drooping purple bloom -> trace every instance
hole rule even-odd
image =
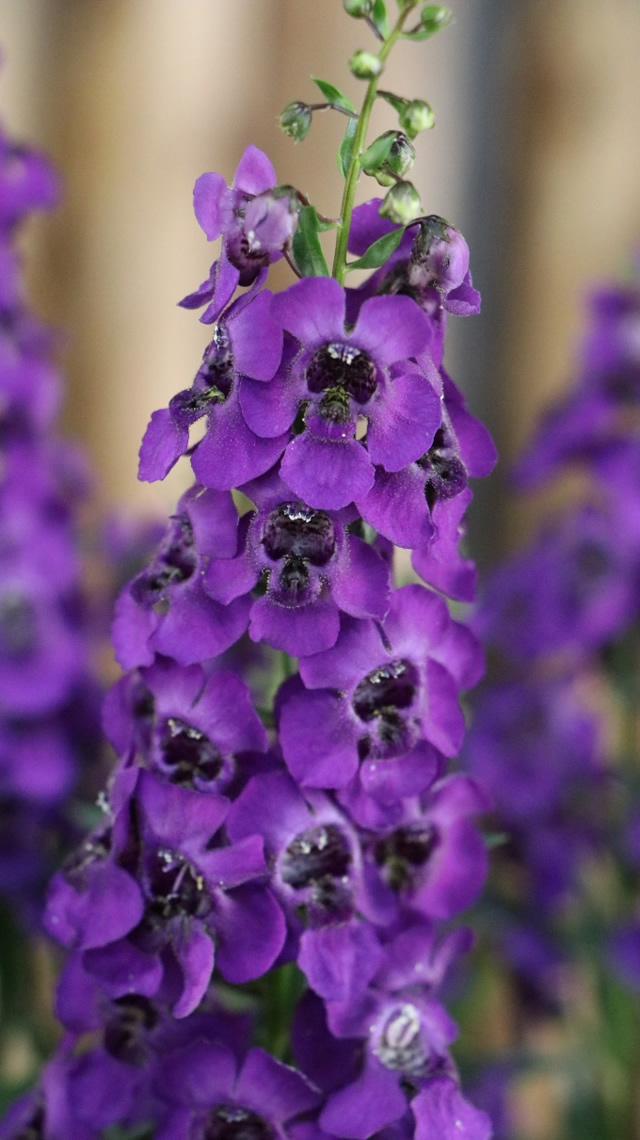
[[[268,157],[255,146],[248,146],[240,160],[232,186],[228,187],[220,174],[207,172],[197,179],[193,195],[196,218],[210,242],[223,235],[221,256],[211,267],[208,279],[195,291],[180,302],[183,307],[191,309],[208,305],[200,320],[206,323],[214,323],[232,297],[237,287],[251,285],[270,262],[277,260],[292,236],[297,224],[297,204],[284,187],[282,193],[273,193],[276,183],[275,171]]]
[[[189,447],[189,428],[206,415],[207,431],[192,453],[194,474],[206,486],[226,491],[264,472],[274,464],[281,455],[287,439],[282,427],[266,437],[252,430],[243,413],[238,397],[244,386],[257,382],[259,389],[274,376],[281,359],[283,342],[282,331],[273,321],[271,293],[252,291],[234,303],[218,323],[213,339],[205,350],[202,363],[191,387],[180,392],[170,401],[169,407],[153,413],[140,449],[139,478],[149,481],[163,479]]]

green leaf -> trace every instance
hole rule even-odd
[[[338,105],[352,112],[355,112],[355,107],[347,96],[332,84],[325,80],[312,76],[312,80],[317,86],[328,102]]]
[[[357,125],[357,120],[353,119],[349,119],[338,154],[338,167],[343,177],[346,178],[352,161]]]
[[[292,253],[295,264],[303,277],[324,276],[329,276],[329,272],[319,240],[318,233],[321,228],[315,207],[311,206],[304,206],[300,212],[298,226],[292,240]]]
[[[377,90],[377,97],[383,99],[396,110],[396,112],[401,113],[409,103],[409,100],[403,97],[398,96],[389,91],[383,90]]]
[[[387,39],[389,32],[389,27],[385,0],[375,0],[371,12],[371,20],[383,39]]]
[[[404,229],[399,227],[375,241],[358,260],[351,262],[347,264],[347,271],[358,269],[367,269],[378,268],[385,263],[398,247],[404,234]]]

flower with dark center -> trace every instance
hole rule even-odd
[[[240,636],[248,622],[249,599],[239,598],[227,605],[218,605],[203,591],[202,576],[203,561],[228,558],[235,554],[237,515],[230,493],[201,489],[196,485],[181,498],[177,514],[171,519],[167,533],[149,567],[136,576],[120,594],[115,607],[113,638],[117,658],[124,668],[152,664],[156,653],[172,658],[184,666],[221,653]]]
[[[244,417],[240,402],[243,387],[256,384],[259,389],[274,376],[282,357],[283,341],[282,329],[271,318],[271,294],[266,291],[257,292],[257,285],[234,303],[216,326],[212,342],[205,350],[202,363],[190,388],[180,392],[171,399],[169,407],[153,413],[140,448],[139,478],[149,481],[163,479],[189,447],[189,429],[203,417],[207,416],[207,429],[203,438],[192,450],[193,468],[197,478],[206,486],[222,490],[228,490],[264,472],[276,462],[286,443],[285,427],[269,434],[269,439],[253,431]]]
[[[75,944],[84,951],[84,969],[111,998],[134,994],[152,998],[170,984],[174,1017],[186,1017],[199,1004],[209,984],[215,962],[227,982],[237,983],[257,977],[272,965],[283,945],[286,924],[280,908],[264,883],[266,871],[261,839],[255,835],[229,847],[220,833],[230,802],[213,792],[204,794],[159,780],[153,773],[137,769],[121,769],[120,779],[135,784],[127,809],[127,829],[117,822],[119,836],[96,889],[75,895],[75,911],[69,897],[50,910],[49,929],[55,934],[54,916],[61,912],[68,918],[80,909],[82,920]],[[118,887],[125,879],[138,894],[143,905],[119,915],[117,931],[111,912],[111,884]],[[85,925],[88,908],[93,926]]]
[[[207,737],[193,726],[173,716],[159,725],[160,747],[163,762],[172,782],[192,788],[196,780],[206,783],[216,780],[222,769],[223,759],[218,751]]]
[[[263,1118],[252,1111],[234,1105],[222,1105],[209,1114],[202,1133],[203,1140],[274,1140],[275,1135],[273,1127]]]
[[[342,878],[347,874],[352,861],[351,851],[338,827],[334,825],[314,827],[299,835],[289,844],[284,853],[280,865],[280,871],[284,883],[296,889],[304,888],[325,877]]]
[[[303,430],[287,446],[282,463],[282,475],[296,496],[317,510],[338,510],[369,490],[374,478],[373,464],[380,464],[387,470],[397,470],[425,453],[440,422],[440,401],[429,383],[425,382],[412,358],[426,349],[430,336],[428,320],[408,297],[374,297],[362,304],[354,327],[346,323],[346,292],[334,278],[305,278],[272,300],[273,317],[297,345],[297,353],[289,359],[262,393],[250,386],[241,401],[246,421],[255,434],[268,438],[296,423],[300,407],[305,404]],[[359,416],[367,419],[366,447],[355,438]]]
[[[389,572],[380,555],[368,544],[345,529],[354,516],[350,509],[337,512],[314,509],[295,497],[275,469],[243,487],[242,491],[256,503],[258,511],[240,521],[240,551],[235,559],[211,561],[205,574],[204,589],[217,601],[225,603],[255,587],[261,575],[266,577],[266,593],[252,602],[249,633],[253,640],[262,641],[293,656],[305,656],[328,648],[335,643],[339,631],[341,611],[357,617],[383,617],[386,610]]]
[[[417,823],[412,827],[401,827],[377,842],[374,849],[376,863],[381,867],[384,878],[393,890],[399,891],[412,885],[416,872],[425,865],[435,849],[438,839],[434,826]]]
[[[467,471],[446,433],[442,427],[436,433],[430,450],[416,462],[426,475],[424,492],[429,507],[432,513],[436,503],[453,498],[462,492],[467,487]]]
[[[375,1054],[385,1067],[414,1077],[423,1075],[428,1058],[421,1034],[421,1019],[419,1010],[412,1004],[407,1002],[391,1011],[388,1015],[374,1047]]]
[[[307,689],[289,684],[281,706],[280,741],[288,768],[303,787],[335,787],[357,821],[366,826],[372,797],[380,806],[422,791],[431,783],[440,765],[438,752],[455,755],[465,727],[458,705],[458,689],[474,684],[484,665],[479,645],[463,626],[451,620],[444,601],[420,586],[406,586],[395,592],[384,626],[384,643],[374,622],[344,622],[334,648],[300,660],[300,676]]]

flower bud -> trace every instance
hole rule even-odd
[[[347,14],[355,18],[365,18],[370,14],[372,7],[372,0],[343,0],[343,6]]]
[[[307,135],[311,125],[312,113],[310,106],[302,102],[296,101],[289,104],[284,108],[279,117],[279,125],[283,133],[297,142],[302,141]]]
[[[365,173],[376,178],[379,184],[383,186],[391,186],[408,172],[415,159],[415,150],[405,135],[398,131],[391,130],[385,133],[373,142],[361,158],[361,167]]]
[[[463,236],[443,218],[436,216],[430,216],[421,220],[413,245],[408,270],[409,283],[416,289],[434,287],[445,294],[462,284],[469,269],[469,249]]]
[[[434,34],[450,25],[453,19],[451,11],[444,6],[431,4],[424,7],[421,13],[421,24],[430,34]]]
[[[421,100],[413,100],[408,102],[399,114],[400,124],[408,136],[413,139],[422,131],[433,128],[435,124],[435,115],[430,105]]]
[[[378,56],[371,52],[359,50],[352,55],[349,61],[349,66],[352,73],[356,78],[367,80],[373,79],[380,75],[383,69],[383,65]]]
[[[387,193],[379,209],[379,214],[400,225],[408,225],[422,215],[422,206],[418,192],[411,182],[405,181],[398,181]]]
[[[280,186],[256,196],[247,204],[243,222],[243,229],[249,252],[253,254],[272,254],[281,252],[291,239],[297,227],[300,205],[300,201],[293,187],[287,186]]]

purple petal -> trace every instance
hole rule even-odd
[[[293,777],[304,787],[334,788],[346,786],[356,772],[358,764],[355,729],[344,708],[345,702],[328,691],[302,693],[289,699],[283,705],[280,720],[280,741],[286,763]]]
[[[258,294],[252,302],[235,318],[228,321],[228,331],[232,346],[235,371],[253,378],[258,381],[270,381],[275,374],[282,356],[283,336],[282,329],[275,321],[272,312],[272,294],[265,291]]]
[[[361,766],[360,777],[363,788],[370,795],[384,803],[392,803],[419,793],[429,786],[438,773],[440,765],[440,755],[426,742],[420,742],[410,753],[396,759],[379,762],[367,760]]]
[[[275,186],[277,182],[277,178],[274,167],[265,153],[254,145],[249,145],[244,152],[237,167],[233,185],[239,190],[252,195],[258,195]]]
[[[256,642],[262,641],[276,649],[282,650],[291,656],[307,656],[329,648],[336,643],[340,626],[338,609],[335,604],[318,599],[306,606],[289,607],[278,605],[267,595],[253,603],[249,631],[251,639]]]
[[[176,955],[184,978],[184,987],[180,997],[173,1006],[173,1015],[177,1018],[186,1017],[195,1010],[206,992],[213,972],[215,954],[214,945],[210,937],[201,929],[195,927],[191,930],[186,944],[175,948]]]
[[[200,584],[197,589],[175,591],[171,601],[171,607],[153,636],[153,644],[156,651],[184,665],[190,665],[223,652],[238,640],[248,626],[250,598],[240,598],[224,606],[215,602],[206,596]]]
[[[187,1046],[170,1054],[168,1058],[160,1061],[157,1072],[156,1089],[159,1096],[174,1103],[209,1109],[222,1101],[233,1100],[233,1090],[236,1077],[237,1063],[230,1049],[218,1042],[214,1043],[201,1039],[190,1042]]]
[[[53,937],[64,945],[86,948],[103,946],[125,935],[136,926],[142,917],[144,905],[140,888],[130,875],[114,864],[90,867],[85,891],[78,892],[67,883],[61,872],[55,876],[50,887],[44,916],[45,926]]]
[[[249,593],[257,583],[259,576],[259,568],[252,566],[244,551],[235,558],[225,558],[212,560],[209,564],[205,573],[203,581],[204,589],[209,596],[225,605],[237,598]]]
[[[464,716],[457,702],[457,690],[452,677],[438,662],[427,660],[428,715],[423,720],[425,734],[433,745],[449,757],[455,756],[461,747],[465,730]]]
[[[389,656],[383,644],[379,630],[372,621],[349,621],[345,619],[339,639],[334,648],[301,663],[300,673],[306,687],[312,689],[327,687],[337,689],[350,690],[370,671],[385,663]]]
[[[172,848],[178,847],[181,852],[196,859],[223,823],[229,809],[229,800],[212,793],[205,795],[197,791],[166,783],[148,771],[141,771],[138,784],[140,801],[146,821],[157,844]]]
[[[201,558],[210,557],[227,559],[235,555],[237,547],[237,537],[238,517],[236,508],[230,493],[217,491],[212,489],[193,488],[181,500],[181,505],[185,510],[192,525],[196,542],[196,547]]]
[[[206,486],[228,491],[269,470],[279,458],[286,445],[287,437],[282,435],[275,438],[263,439],[255,435],[246,424],[238,403],[232,394],[227,403],[218,407],[209,418],[207,433],[196,449],[192,459],[192,468],[197,479]]]
[[[211,267],[211,301],[200,318],[201,322],[207,324],[215,323],[232,297],[238,285],[240,278],[240,271],[229,261],[223,245],[223,249],[219,260]]]
[[[490,1140],[492,1133],[492,1127],[488,1116],[465,1100],[455,1082],[447,1078],[441,1078],[431,1081],[413,1100],[411,1106],[416,1121],[415,1140]]]
[[[178,303],[179,306],[190,310],[201,308],[210,301],[214,294],[218,270],[218,263],[216,260],[210,268],[209,276],[200,285],[196,290],[182,298]]]
[[[274,297],[274,316],[281,321],[283,327],[306,345],[345,339],[344,321],[345,317],[345,295],[343,287],[333,278],[321,277],[303,279]]]
[[[247,425],[260,437],[271,437],[285,433],[295,420],[302,395],[299,382],[287,370],[283,370],[267,384],[243,378],[239,386],[239,401]]]
[[[132,993],[150,997],[157,993],[162,980],[163,970],[160,960],[156,955],[150,955],[139,950],[126,939],[122,939],[107,946],[86,951],[83,957],[86,970],[99,980],[100,986],[109,997],[116,998]]]
[[[379,208],[382,203],[382,198],[375,198],[358,206],[353,210],[349,235],[349,252],[354,254],[358,257],[362,256],[373,242],[398,228],[395,223],[379,214]]]
[[[298,966],[305,974],[311,988],[326,1001],[350,1002],[353,998],[364,990],[375,974],[383,958],[383,952],[371,926],[355,919],[350,922],[324,927],[318,930],[308,929],[301,936]]]
[[[398,377],[389,384],[370,417],[367,432],[367,447],[371,461],[389,471],[396,472],[423,456],[432,444],[434,436],[441,422],[441,406],[439,398],[427,380],[415,373]]]
[[[407,1101],[400,1087],[400,1074],[384,1068],[375,1058],[367,1057],[366,1065],[358,1080],[331,1095],[319,1119],[321,1127],[333,1135],[342,1137],[346,1140],[366,1140],[386,1126],[401,1117],[407,1109]]]
[[[314,509],[338,510],[364,495],[370,490],[374,481],[374,469],[364,448],[357,441],[339,442],[318,439],[305,432],[294,439],[285,452],[281,466],[281,474],[295,494],[299,496]]]
[[[353,341],[369,351],[379,365],[390,364],[419,354],[427,345],[432,337],[428,319],[412,298],[403,296],[381,296],[369,299],[362,305],[356,327],[352,335]]]
[[[258,1113],[276,1125],[281,1125],[292,1117],[310,1110],[318,1104],[321,1095],[309,1085],[305,1078],[291,1068],[279,1062],[260,1048],[250,1050],[239,1075],[234,1096],[238,1102],[255,1108]]]
[[[116,660],[125,670],[140,665],[151,665],[154,660],[154,652],[149,646],[149,639],[156,630],[159,619],[155,612],[144,609],[136,604],[127,585],[121,593],[115,603],[112,627],[112,638]]]
[[[272,894],[264,887],[246,885],[224,895],[220,895],[216,901],[216,927],[219,938],[217,954],[217,965],[225,980],[233,984],[239,984],[258,978],[271,967],[281,951],[286,935],[286,923],[281,910]]]
[[[228,224],[232,216],[232,197],[223,177],[219,173],[209,172],[200,176],[194,185],[193,196],[194,211],[198,222],[210,241],[218,238]]]
[[[331,585],[332,596],[340,609],[357,618],[374,618],[383,619],[388,608],[390,587],[389,578],[389,569],[381,557],[369,544],[354,536],[348,535],[346,546],[346,555],[336,567],[332,576]]]
[[[189,446],[189,432],[187,427],[176,425],[168,409],[162,409],[152,413],[151,419],[145,432],[139,452],[139,460],[138,479],[150,482],[164,479]]]
[[[374,486],[367,494],[357,499],[356,505],[364,520],[396,545],[410,549],[424,545],[432,539],[434,530],[424,492],[424,479],[416,466],[390,474],[379,467],[376,471]]]

